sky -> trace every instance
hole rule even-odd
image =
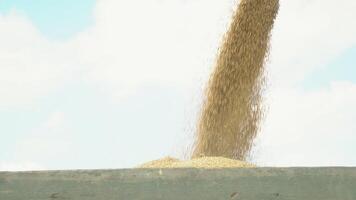
[[[202,91],[212,69],[217,50],[238,1],[230,0],[79,0],[75,1],[33,0],[0,0],[0,171],[71,169],[127,168],[136,166],[141,163],[166,156],[187,157],[194,133],[194,126],[202,97]],[[268,83],[265,95],[266,117],[257,138],[249,161],[262,166],[356,166],[356,138],[356,60],[356,2],[352,0],[280,0],[281,6],[272,34],[270,55],[266,64]]]

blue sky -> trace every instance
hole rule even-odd
[[[78,0],[74,1],[68,0],[63,0],[59,1],[53,0],[38,0],[34,1],[24,0],[0,0],[0,11],[2,14],[6,14],[11,11],[15,11],[27,16],[43,34],[52,39],[66,39],[81,31],[89,26],[93,23],[93,11],[95,4],[95,0]]]
[[[302,87],[308,90],[319,89],[322,87],[328,86],[332,81],[340,81],[340,80],[353,82],[356,83],[356,47],[352,47],[339,55],[329,63],[321,68],[316,70],[312,73],[307,76],[303,82]]]
[[[0,170],[61,169],[86,168],[114,168],[131,167],[143,162],[169,155],[183,157],[187,146],[192,141],[191,137],[203,87],[214,59],[217,47],[231,15],[232,0],[220,1],[193,2],[142,0],[123,1],[105,0],[98,2],[92,0],[64,1],[44,0],[0,0],[0,42],[5,43],[0,49],[0,95],[4,98],[0,100]],[[281,9],[272,40],[271,60],[268,66],[270,86],[267,100],[270,110],[263,129],[257,140],[252,161],[262,165],[279,166],[356,165],[354,156],[356,139],[353,119],[356,115],[356,30],[352,19],[347,26],[330,20],[320,21],[330,14],[335,5],[334,1],[326,0],[323,5],[315,2],[302,6],[304,2],[281,0]],[[356,7],[352,0],[341,0],[333,18],[345,21],[354,15],[352,8]],[[144,24],[145,35],[140,35],[142,28],[139,23]],[[315,138],[316,143],[310,143],[310,138]],[[13,31],[21,32],[14,36]],[[299,150],[304,145],[305,151]]]

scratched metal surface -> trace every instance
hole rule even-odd
[[[215,170],[193,169],[132,169],[110,170],[85,170],[63,171],[19,172],[0,172],[0,200],[51,200],[55,199],[62,200],[68,199],[79,200],[136,200],[153,199],[158,200],[162,199],[183,200],[195,199],[214,200],[224,199],[261,200],[356,200],[356,168],[258,168],[256,169],[219,169]]]

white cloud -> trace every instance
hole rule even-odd
[[[94,27],[80,35],[78,39],[73,41],[73,46],[80,49],[80,60],[85,66],[90,68],[88,72],[88,79],[103,87],[111,93],[120,96],[127,88],[131,90],[148,83],[172,84],[182,86],[195,87],[202,75],[206,75],[214,59],[216,50],[222,34],[226,28],[226,23],[231,13],[230,10],[232,1],[218,2],[213,0],[184,2],[179,0],[171,1],[143,0],[123,1],[103,0],[98,2],[95,12],[96,23]]]
[[[356,20],[355,22],[356,15],[355,11],[356,7],[356,2],[351,0],[341,0],[337,1],[329,0],[281,0],[281,5],[279,14],[273,31],[270,70],[271,80],[273,80],[274,87],[286,87],[297,84],[300,81],[310,72],[324,66],[346,50],[356,45]]]
[[[63,85],[70,80],[85,80],[114,96],[127,95],[138,87],[148,83],[171,84],[192,88],[200,87],[205,81],[214,61],[219,43],[226,28],[235,4],[233,0],[222,1],[206,0],[185,1],[177,0],[170,1],[146,0],[121,1],[109,0],[100,0],[95,7],[94,25],[69,41],[60,43],[46,40],[27,19],[14,13],[0,17],[0,57],[2,61],[0,69],[0,84],[6,86],[0,88],[1,99],[0,106],[27,103]],[[305,75],[332,60],[344,51],[356,44],[356,28],[355,15],[356,3],[351,0],[334,1],[330,0],[322,1],[281,0],[281,7],[273,36],[271,57],[269,66],[270,76],[274,87],[290,86],[299,82]]]
[[[255,158],[259,163],[266,165],[293,166],[299,166],[303,165],[318,166],[323,165],[327,166],[338,165],[356,165],[356,160],[354,154],[356,150],[355,146],[356,140],[355,132],[356,128],[354,121],[356,117],[356,84],[345,82],[334,82],[327,88],[321,90],[310,92],[305,92],[291,89],[275,91],[270,94],[268,100],[270,107],[270,111],[263,130],[258,140]]]
[[[97,2],[95,13],[95,25],[69,41],[63,42],[50,41],[40,34],[30,21],[16,12],[6,15],[0,16],[0,57],[1,61],[0,72],[0,95],[5,98],[0,99],[0,107],[7,108],[14,105],[31,104],[40,97],[72,80],[86,80],[113,96],[121,96],[126,95],[139,87],[148,83],[163,83],[191,87],[202,81],[211,67],[220,38],[226,27],[231,11],[232,0],[224,2],[217,2],[212,0],[184,2],[179,0],[173,1],[140,0],[126,1],[103,0]]]
[[[13,156],[14,160],[8,163],[18,163],[21,165],[29,160],[35,163],[43,164],[44,165],[50,163],[55,160],[63,158],[70,155],[70,151],[73,147],[73,141],[72,137],[71,132],[66,121],[65,114],[62,112],[52,112],[45,121],[36,128],[32,130],[23,138],[19,139],[19,141],[15,143],[14,148]]]
[[[281,9],[276,23],[272,40],[272,48],[269,66],[269,74],[270,86],[267,103],[269,110],[262,133],[258,139],[254,155],[257,162],[267,165],[293,166],[308,165],[314,166],[323,165],[356,165],[354,157],[356,137],[354,134],[356,127],[353,121],[356,111],[356,84],[345,82],[334,82],[329,85],[314,91],[308,92],[296,89],[306,75],[325,66],[331,61],[348,49],[356,45],[356,27],[355,16],[356,2],[348,0],[335,1],[329,0],[319,1],[281,0]]]
[[[230,16],[233,1],[199,0],[190,1],[174,0],[170,1],[146,0],[119,1],[113,0],[99,0],[95,9],[95,24],[69,41],[63,42],[50,41],[40,34],[29,20],[16,13],[0,16],[0,109],[29,104],[33,104],[39,98],[73,80],[86,81],[94,88],[98,87],[114,97],[126,96],[143,85],[150,84],[173,85],[180,88],[185,88],[193,95],[206,79],[215,58],[215,53]],[[281,0],[281,8],[273,35],[271,57],[269,65],[270,79],[272,84],[270,110],[260,144],[261,154],[257,156],[261,163],[272,164],[309,164],[356,163],[350,154],[354,149],[344,144],[355,140],[352,131],[356,130],[352,121],[355,111],[355,85],[336,83],[329,88],[309,93],[299,91],[294,88],[307,74],[326,64],[344,51],[356,44],[356,2],[352,0]],[[63,127],[64,114],[54,113],[47,122],[30,134],[28,138],[18,143],[16,153],[20,159],[18,163],[24,163],[24,160],[45,160],[56,154],[65,154],[70,144],[67,129]]]
[[[15,12],[5,15],[0,15],[0,79],[0,109],[10,108],[14,106],[25,105],[31,105],[40,97],[50,91],[62,86],[72,75],[76,70],[76,66],[70,54],[63,44],[52,42],[45,39],[27,18]]]
[[[17,142],[14,142],[13,151],[8,153],[13,156],[10,160],[4,160],[0,161],[0,171],[28,171],[39,170],[56,169],[52,166],[48,166],[49,164],[58,159],[62,159],[65,157],[70,155],[70,151],[73,146],[72,145],[71,133],[67,126],[64,112],[52,112],[45,121],[36,128],[32,130],[24,138],[19,138]]]

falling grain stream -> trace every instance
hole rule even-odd
[[[205,96],[198,121],[195,142],[192,154],[192,158],[203,157],[201,156],[215,157],[217,156],[241,160],[245,160],[249,155],[254,139],[259,131],[261,119],[263,115],[262,95],[262,91],[264,84],[264,65],[269,47],[270,34],[279,6],[279,0],[241,0],[235,13],[231,24],[228,31],[225,36],[216,61],[215,66],[210,78],[205,92]]]

